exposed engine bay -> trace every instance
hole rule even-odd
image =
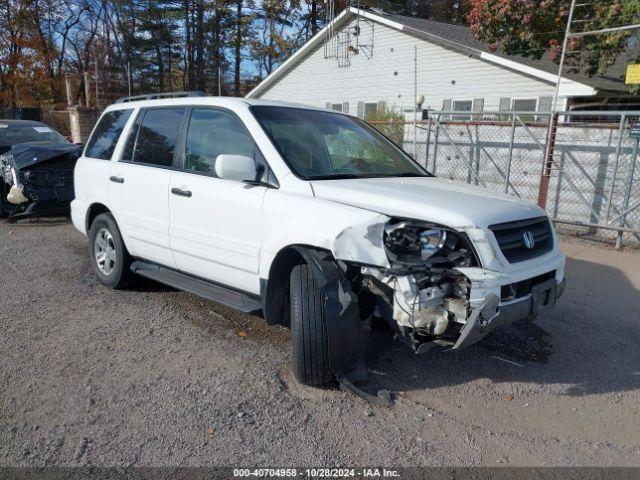
[[[15,219],[31,216],[38,216],[68,213],[70,203],[74,198],[73,175],[75,164],[82,151],[82,146],[77,144],[46,142],[36,142],[15,145],[6,153],[0,156],[0,215]]]
[[[479,266],[478,259],[465,235],[440,226],[415,221],[393,220],[384,227],[383,240],[391,268],[361,267],[361,288],[369,294],[370,314],[375,317],[384,318],[407,344],[417,353],[422,353],[436,344],[448,347],[453,346],[471,313],[469,298],[471,285],[468,279],[455,269]]]

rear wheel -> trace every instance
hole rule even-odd
[[[92,268],[100,283],[110,288],[121,289],[130,285],[133,281],[133,273],[129,270],[132,260],[123,242],[120,232],[112,215],[108,213],[102,213],[95,218],[89,230],[89,255]]]
[[[294,266],[290,276],[290,290],[291,324],[293,347],[293,371],[296,378],[302,384],[316,386],[332,382],[333,376],[329,369],[328,356],[328,344],[325,309],[321,291],[310,267],[305,264]]]

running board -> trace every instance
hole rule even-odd
[[[246,294],[171,269],[154,264],[142,261],[134,261],[131,266],[131,270],[136,274],[170,286],[222,304],[239,310],[246,313],[250,313],[260,311],[262,307],[260,301]]]

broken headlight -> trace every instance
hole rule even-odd
[[[16,176],[15,172],[11,165],[13,157],[11,154],[0,155],[0,177],[5,183],[9,185],[13,185],[15,180]]]
[[[461,267],[470,266],[473,260],[473,256],[465,241],[456,232],[440,227],[418,222],[400,221],[398,222],[391,222],[385,227],[384,236],[384,242],[388,256],[392,263],[398,263],[410,265],[431,264],[448,264]]]

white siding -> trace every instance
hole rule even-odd
[[[371,102],[384,101],[388,106],[396,108],[413,108],[414,96],[414,48],[418,46],[418,93],[426,97],[424,108],[442,109],[443,99],[462,100],[484,98],[484,110],[498,110],[500,97],[535,98],[555,95],[554,85],[466,55],[449,50],[378,23],[371,28],[371,22],[361,21],[361,34],[359,42],[363,44],[373,43],[373,57],[368,59],[363,50],[357,55],[351,55],[351,66],[340,68],[336,59],[325,59],[322,46],[311,52],[263,94],[260,98],[289,101],[323,107],[328,103],[350,102],[350,112],[356,114],[358,101]]]

